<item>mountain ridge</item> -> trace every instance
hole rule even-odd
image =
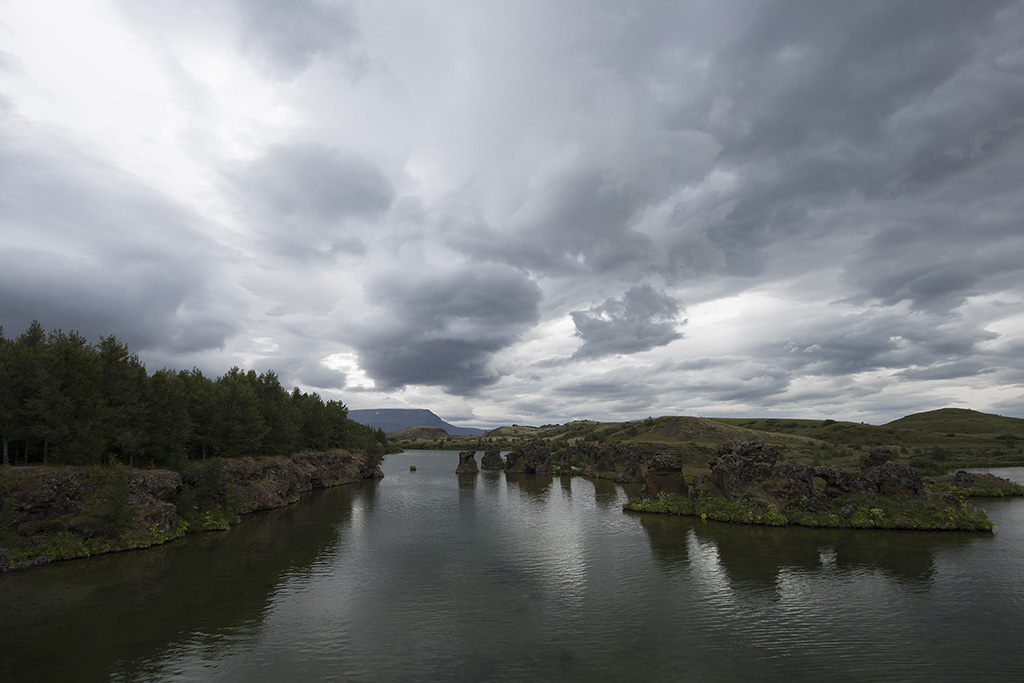
[[[386,433],[391,433],[410,427],[417,426],[434,427],[442,429],[451,436],[473,436],[482,434],[487,430],[469,427],[460,427],[445,421],[428,409],[361,409],[348,411],[348,418],[356,422],[377,429],[381,429]]]

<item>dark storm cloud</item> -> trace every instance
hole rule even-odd
[[[892,208],[900,212],[911,229],[932,219],[923,196],[909,207],[890,201],[900,193],[928,193],[962,220],[960,230],[977,244],[978,230],[1005,231],[1005,226],[978,226],[977,219],[992,209],[992,204],[1016,203],[1017,191],[992,183],[1000,166],[1017,178],[1022,164],[1005,152],[1021,138],[1023,96],[1016,85],[1024,76],[1024,65],[1012,31],[999,30],[1007,2],[879,2],[843,4],[762,4],[747,31],[736,37],[735,51],[722,53],[716,69],[732,104],[729,115],[746,123],[750,134],[727,140],[719,163],[741,176],[737,202],[727,218],[709,231],[712,243],[724,252],[728,271],[748,276],[762,273],[769,256],[794,239],[823,238],[836,230],[856,230],[842,215],[843,205],[852,194],[870,202],[870,209],[857,212],[867,236]],[[948,278],[921,279],[907,288],[894,282],[890,290],[877,281],[873,295],[886,300],[906,298],[926,306],[939,298],[953,306],[977,281],[972,273],[950,272]],[[915,262],[931,260],[934,239],[930,229],[916,231],[923,239],[912,246],[922,250]],[[911,264],[882,256],[875,269],[892,271]],[[982,176],[987,179],[982,193],[965,192],[963,185],[975,185]]]
[[[350,224],[353,220],[372,220],[388,209],[395,196],[390,180],[376,166],[353,152],[317,143],[274,144],[259,157],[241,169],[227,175],[239,193],[243,209],[261,229],[274,252],[302,258],[339,252],[364,253],[365,247],[357,229]]]
[[[0,135],[0,168],[4,168],[4,181],[0,185],[0,229],[6,245],[0,253],[0,322],[9,336],[19,334],[35,318],[47,329],[77,330],[92,341],[111,333],[125,340],[133,350],[162,349],[177,353],[189,353],[223,346],[227,337],[238,331],[238,325],[222,313],[233,304],[229,290],[210,295],[218,284],[213,263],[219,250],[200,233],[198,219],[172,201],[137,183],[136,179],[59,144],[28,145]]]
[[[595,358],[616,354],[632,354],[662,346],[683,337],[677,330],[677,326],[686,322],[677,320],[681,310],[675,299],[645,284],[631,287],[620,299],[608,298],[600,305],[585,311],[573,311],[571,316],[576,327],[576,335],[583,339],[584,343],[574,354],[574,358]]]
[[[439,385],[452,394],[471,394],[480,388],[497,382],[502,375],[492,367],[493,355],[518,340],[519,335],[538,321],[541,291],[535,283],[520,273],[501,267],[486,268],[460,268],[438,275],[394,272],[371,283],[367,289],[367,298],[382,308],[383,320],[356,334],[353,343],[358,351],[360,365],[379,387],[390,390],[407,385]]]

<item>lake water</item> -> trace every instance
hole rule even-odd
[[[935,532],[843,531],[735,526],[684,518],[623,513],[621,505],[633,492],[605,481],[485,472],[456,476],[457,453],[421,451],[386,456],[384,480],[314,492],[290,508],[254,514],[228,533],[198,535],[155,549],[50,565],[0,576],[0,680],[5,681],[708,681],[983,681],[1024,679],[1024,500],[985,501],[998,535]],[[1024,468],[1000,472],[1024,482]]]

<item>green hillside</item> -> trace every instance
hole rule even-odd
[[[510,451],[532,438],[543,438],[552,452],[557,454],[576,444],[639,444],[651,451],[679,452],[687,463],[702,465],[715,447],[729,440],[756,440],[779,448],[786,459],[816,464],[855,465],[872,447],[883,446],[892,449],[899,459],[910,462],[923,471],[942,472],[954,467],[1024,463],[1024,420],[961,409],[948,408],[911,415],[881,426],[847,421],[764,418],[703,418],[683,416],[667,416],[632,422],[603,422],[579,420],[563,424],[536,426],[513,425],[500,427],[478,436],[452,437],[437,430],[418,427],[390,434],[389,438],[403,448],[485,449],[491,446]]]
[[[1024,419],[989,414],[967,409],[945,408],[937,410],[914,414],[889,423],[884,427],[915,430],[924,432],[966,434],[996,437],[1006,434],[1012,435],[1024,441]]]
[[[829,443],[834,447],[862,451],[878,446],[890,447],[906,458],[926,458],[940,462],[953,461],[962,464],[1000,463],[1024,461],[1020,446],[1024,444],[1024,420],[963,409],[947,408],[910,415],[881,426],[851,422],[827,420],[747,418],[713,418],[714,422],[751,429],[801,436]]]

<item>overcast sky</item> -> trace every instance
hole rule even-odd
[[[427,408],[457,424],[481,426],[673,415],[833,417],[880,424],[922,410],[959,406],[1024,418],[1024,3],[1000,0],[783,2],[763,0],[654,1],[188,0],[0,0],[0,324],[11,339],[36,319],[47,329],[77,330],[93,341],[113,333],[140,355],[149,369],[274,369],[284,382],[358,408]]]

